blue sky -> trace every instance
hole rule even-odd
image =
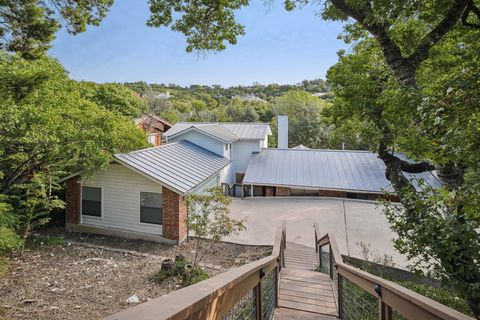
[[[246,26],[246,36],[240,38],[236,46],[228,46],[226,50],[218,53],[210,53],[205,56],[185,52],[186,43],[183,34],[173,32],[166,28],[151,28],[144,25],[149,15],[147,0],[117,0],[100,27],[89,27],[86,32],[75,36],[69,35],[63,30],[58,33],[50,53],[64,65],[74,79],[101,82],[122,82],[145,81],[149,83],[174,83],[183,86],[193,84],[219,84],[223,86],[248,85],[254,82],[267,83],[292,84],[305,79],[325,78],[325,74],[329,67],[337,61],[337,51],[345,47],[344,43],[336,38],[343,28],[339,23],[321,21],[317,14],[319,7],[309,6],[288,13],[283,9],[281,1],[272,1],[273,5],[267,6],[260,0],[252,0],[252,5],[238,13],[238,20]]]

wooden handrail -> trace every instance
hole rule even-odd
[[[275,269],[277,273],[282,267],[284,254],[286,230],[285,222],[277,233],[273,249],[271,255],[257,261],[239,267],[193,285],[173,292],[110,316],[105,319],[110,320],[150,319],[161,320],[169,319],[176,320],[187,319],[191,317],[197,319],[216,319],[229,311],[235,304],[252,290],[258,286],[263,276]]]
[[[443,320],[450,320],[459,319],[472,320],[474,319],[466,315],[428,298],[395,283],[376,276],[344,263],[334,237],[327,233],[320,237],[318,225],[314,224],[317,250],[320,254],[322,246],[329,245],[331,256],[333,259],[333,265],[336,269],[338,274],[337,285],[339,289],[338,299],[342,299],[342,289],[341,278],[343,277],[353,283],[379,300],[379,306],[387,308],[388,312],[379,312],[379,319],[391,319],[391,309],[395,310],[408,319]],[[337,305],[342,306],[341,301],[337,301]],[[339,312],[341,318],[341,309]]]

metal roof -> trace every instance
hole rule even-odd
[[[114,156],[119,162],[140,173],[181,194],[185,194],[194,189],[203,182],[218,172],[231,162],[231,161],[188,141],[182,139],[182,141],[136,151],[124,154],[117,154]]]
[[[362,151],[326,150],[302,149],[262,149],[260,153],[254,153],[250,160],[243,180],[243,184],[261,185],[284,186],[303,188],[337,190],[380,193],[386,190],[390,192],[394,191],[390,183],[385,176],[385,164],[373,152]],[[428,172],[420,174],[409,175],[413,178],[421,178],[434,187],[439,187],[440,183],[433,173]]]
[[[163,135],[169,138],[193,128],[200,130],[216,137],[217,138],[227,142],[232,142],[238,140],[263,140],[267,135],[271,134],[271,130],[269,124],[265,123],[232,123],[210,122],[206,123],[186,122],[180,122],[176,124]]]

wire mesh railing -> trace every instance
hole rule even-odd
[[[277,291],[278,279],[277,281],[278,275],[276,267],[274,270],[262,278],[261,283],[261,296],[262,304],[261,302],[263,317],[264,320],[273,320],[274,318],[275,310],[277,306]]]
[[[340,319],[371,320],[375,319],[386,320],[429,319],[447,320],[458,319],[474,319],[396,284],[368,273],[344,263],[334,238],[327,234],[320,237],[318,226],[315,223],[315,245],[318,256],[318,271],[328,274],[332,282],[338,313]]]
[[[256,290],[252,289],[242,298],[238,301],[236,303],[221,319],[224,320],[255,320],[257,315],[256,304],[256,298],[255,291]]]

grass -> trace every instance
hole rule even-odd
[[[61,237],[51,236],[36,236],[38,237],[33,237],[27,240],[25,247],[26,249],[35,250],[45,246],[62,246],[67,244],[65,243],[67,243],[65,239]]]
[[[9,260],[5,257],[0,256],[0,278],[4,276],[8,270],[9,266]]]

